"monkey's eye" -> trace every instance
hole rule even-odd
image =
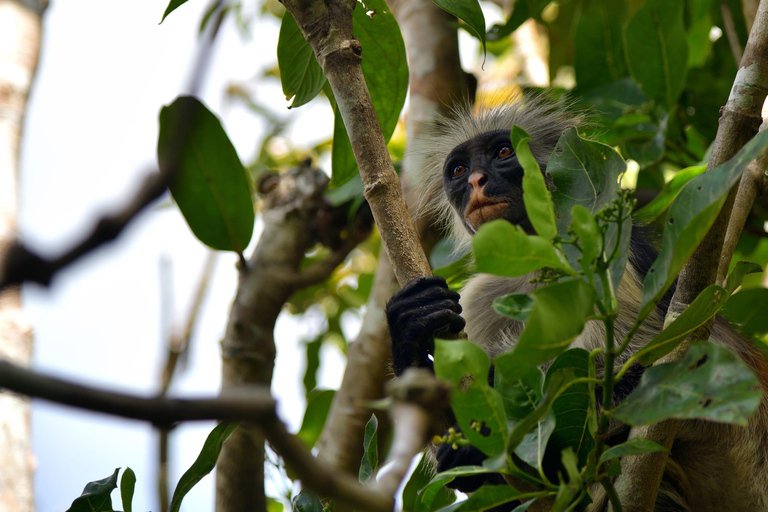
[[[452,176],[455,177],[459,177],[465,174],[468,170],[467,166],[466,166],[462,164],[457,164],[459,165],[454,166],[452,170]]]
[[[512,150],[509,146],[502,146],[496,149],[495,158],[502,159],[500,158],[505,158],[512,155],[513,151]]]

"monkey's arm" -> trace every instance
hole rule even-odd
[[[399,292],[394,295],[387,305],[386,311],[392,342],[393,365],[395,373],[398,377],[408,367],[423,367],[431,369],[433,365],[428,356],[433,353],[435,337],[456,335],[464,329],[465,321],[460,315],[459,294],[449,289],[444,279],[437,276],[426,276],[415,279],[404,286]]]

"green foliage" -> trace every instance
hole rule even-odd
[[[277,57],[283,92],[288,100],[293,98],[290,108],[294,108],[304,105],[318,95],[326,83],[326,79],[309,43],[305,40],[295,20],[291,14],[287,12],[283,16],[278,40]]]
[[[319,438],[326,420],[335,394],[335,390],[328,390],[312,389],[307,396],[307,405],[301,426],[297,436],[310,448],[314,447]]]
[[[113,510],[111,498],[111,493],[117,486],[117,476],[120,468],[117,468],[112,475],[97,481],[89,482],[85,487],[81,495],[74,500],[67,512],[110,512]]]
[[[545,267],[556,269],[566,272],[571,271],[567,263],[561,259],[549,241],[539,236],[528,236],[523,229],[504,220],[498,220],[482,224],[472,240],[473,250],[476,259],[477,271],[510,277],[520,276]]]
[[[529,18],[539,18],[544,8],[549,4],[551,0],[516,0],[512,13],[508,21],[503,25],[496,25],[490,29],[487,36],[489,41],[496,41],[511,34],[513,32]]]
[[[656,452],[665,450],[663,447],[647,439],[638,437],[630,439],[605,451],[600,458],[599,463],[603,463],[612,459],[619,458],[631,455]]]
[[[663,188],[655,198],[645,206],[634,214],[634,219],[638,222],[649,222],[659,217],[668,210],[672,202],[677,196],[684,185],[694,178],[705,172],[706,166],[701,165],[683,169],[676,174]]]
[[[129,467],[127,467],[124,472],[121,478],[120,485],[121,500],[124,512],[132,512],[132,499],[134,494],[136,479],[134,471]]]
[[[746,336],[761,336],[768,333],[768,289],[762,288],[744,289],[732,296],[723,307],[722,314],[726,318]]]
[[[178,512],[183,499],[186,495],[201,479],[212,471],[220,454],[223,444],[233,431],[238,427],[239,423],[226,421],[218,424],[209,434],[197,458],[187,471],[183,474],[176,487],[173,494],[170,506],[170,512]]]
[[[641,86],[645,94],[668,108],[672,108],[680,93],[684,83],[688,51],[685,29],[683,25],[683,2],[670,2],[666,0],[647,0],[629,21],[624,33],[627,59],[632,76]]]
[[[671,418],[686,419],[698,418],[741,425],[747,425],[747,419],[756,412],[762,393],[757,387],[758,381],[747,365],[720,345],[705,342],[692,345],[683,359],[676,362],[654,366],[646,370],[637,388],[615,409],[614,417],[631,425],[648,424]]]
[[[435,340],[435,374],[454,385],[457,389],[451,396],[451,406],[464,436],[477,448],[491,457],[504,451],[507,427],[502,399],[498,392],[488,384],[488,374],[490,362],[485,352],[473,343],[457,340]],[[468,385],[464,380],[467,375],[474,377]]]
[[[485,18],[481,8],[477,0],[434,0],[434,3],[446,11],[465,22],[469,32],[480,40],[485,51],[486,39]]]
[[[534,304],[527,323],[513,350],[494,359],[496,370],[501,373],[502,378],[512,378],[516,375],[523,375],[565,351],[572,340],[582,331],[587,317],[593,314],[596,297],[596,292],[591,285],[580,279],[576,279],[557,283],[535,290],[532,295]]]
[[[233,146],[217,117],[194,97],[179,97],[170,105],[162,108],[160,115],[160,130],[157,150],[160,167],[165,172],[175,171],[175,178],[169,189],[196,238],[212,248],[242,253],[250,241],[253,231],[255,216],[248,178]]]
[[[377,436],[378,420],[373,413],[365,426],[364,437],[364,452],[359,471],[359,480],[361,484],[366,484],[374,477],[376,469],[378,465],[378,448],[376,434]]]
[[[169,14],[179,7],[184,4],[188,0],[171,0],[168,5],[164,13],[160,23],[162,23]]]
[[[666,218],[660,253],[645,279],[640,317],[645,318],[677,276],[681,268],[707,233],[722,206],[726,195],[746,167],[768,144],[768,132],[762,132],[750,141],[731,159],[712,171],[702,174],[691,180],[684,186],[670,207]]]
[[[574,41],[576,48],[574,65],[577,82],[584,90],[608,85],[627,75],[627,70],[623,55],[622,36],[622,28],[628,17],[627,7],[624,1],[606,2],[593,0],[587,2],[578,19]]]
[[[557,233],[557,229],[552,198],[538,164],[529,147],[530,136],[520,127],[516,126],[512,128],[511,139],[516,156],[524,171],[522,186],[525,199],[524,203],[527,214],[537,234],[547,240],[552,240]]]
[[[422,493],[421,490],[427,486],[432,478],[434,471],[427,455],[423,455],[419,463],[406,484],[403,491],[402,498],[402,504],[404,512],[415,512]],[[431,501],[429,507],[433,509],[439,509],[451,504],[455,501],[455,493],[446,487],[441,483],[437,486],[437,492],[431,497]]]

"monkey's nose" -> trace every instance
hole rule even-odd
[[[475,189],[481,189],[486,184],[488,180],[488,176],[485,172],[481,172],[475,171],[470,176],[468,179],[469,184]]]

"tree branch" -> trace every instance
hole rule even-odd
[[[399,283],[403,284],[417,277],[431,274],[431,270],[420,244],[401,192],[400,184],[391,161],[369,93],[367,89],[360,64],[361,58],[361,45],[354,37],[352,27],[352,11],[356,3],[354,0],[284,0],[285,7],[294,17],[303,34],[312,47],[316,57],[332,89],[347,130],[363,183],[364,194],[369,203],[386,251],[389,256]]]
[[[721,111],[717,136],[714,143],[708,167],[708,172],[734,156],[744,144],[756,134],[762,121],[761,112],[768,89],[768,2],[762,0],[727,103]],[[673,443],[679,424],[677,420],[670,420],[644,427],[632,427],[630,437],[645,437],[665,447],[667,451],[622,458],[622,473],[617,480],[616,487],[626,512],[642,512],[653,509],[659,484],[666,464],[667,454]],[[712,228],[681,272],[667,315],[667,320],[678,317],[703,289],[716,282],[721,283],[726,275],[729,262],[722,251],[737,188],[733,188]],[[712,321],[698,329],[674,351],[660,360],[656,364],[679,360],[686,352],[692,341],[708,340]],[[719,266],[711,263],[719,261]]]

